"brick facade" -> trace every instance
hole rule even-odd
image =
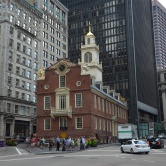
[[[37,132],[38,136],[50,137],[54,137],[58,135],[61,135],[62,131],[60,129],[59,118],[67,118],[67,130],[65,131],[66,135],[75,136],[96,136],[102,142],[106,142],[106,138],[109,136],[117,137],[117,123],[127,123],[127,108],[122,102],[115,99],[96,87],[95,85],[91,85],[91,77],[89,74],[85,75],[81,75],[81,65],[71,63],[68,59],[61,59],[55,64],[51,67],[45,70],[45,75],[42,79],[38,79],[37,84]],[[65,115],[52,114],[51,108],[53,107],[57,110],[56,105],[58,98],[55,96],[62,90],[64,91],[61,93],[69,93],[69,105],[72,112],[72,117],[69,117],[67,114]],[[76,108],[75,104],[76,104],[75,94],[82,94],[82,106],[77,108]],[[44,96],[50,96],[50,109],[44,110]],[[58,76],[63,75],[66,77],[66,85],[64,88],[60,88],[59,83],[60,81]],[[76,118],[79,117],[83,119],[83,129],[76,129]],[[51,123],[50,130],[44,130],[44,119],[50,119]],[[59,67],[62,63],[66,65],[67,68],[65,72],[60,72]],[[99,105],[102,105],[100,110]],[[77,84],[79,80],[80,85]],[[112,118],[115,117],[115,119]]]

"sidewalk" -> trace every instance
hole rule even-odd
[[[16,146],[19,148],[22,148],[27,151],[34,154],[38,155],[45,154],[58,154],[73,153],[78,152],[81,150],[67,151],[62,151],[62,148],[60,148],[60,151],[56,151],[56,147],[53,147],[51,152],[50,150],[49,152],[49,148],[47,147],[43,147],[42,149],[38,147],[30,147],[32,146],[26,147],[25,144],[20,144]],[[103,148],[111,146],[120,146],[120,144],[118,143],[113,143],[109,144],[100,144],[96,147],[91,147],[84,150],[94,149]]]

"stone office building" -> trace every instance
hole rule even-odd
[[[67,21],[68,11],[59,1],[55,0],[50,1],[46,0],[0,0],[0,138],[11,138],[15,134],[19,134],[23,138],[24,138],[32,133],[36,132],[36,86],[37,72],[39,68],[43,69],[50,66],[51,64],[56,62],[56,58],[66,57],[68,50],[68,34]]]
[[[128,122],[127,106],[120,100],[120,94],[117,94],[109,89],[109,86],[103,86],[102,77],[102,65],[99,61],[99,47],[95,43],[95,36],[91,32],[91,28],[89,28],[89,33],[85,37],[85,44],[81,46],[81,60],[78,64],[70,62],[68,59],[59,59],[57,63],[54,64],[43,72],[40,70],[38,74],[37,89],[37,132],[38,136],[43,136],[48,138],[57,136],[62,134],[74,137],[75,136],[94,136],[98,138],[102,142],[106,142],[108,136],[112,136],[113,138],[117,138],[117,125]],[[64,132],[60,130],[65,130]]]

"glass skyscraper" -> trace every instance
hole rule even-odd
[[[154,122],[158,120],[158,98],[157,89],[156,70],[154,49],[153,34],[152,7],[151,0],[85,0],[60,0],[69,10],[69,16],[68,20],[69,24],[69,57],[72,62],[77,62],[81,55],[81,43],[84,43],[84,36],[88,31],[88,27],[89,21],[92,25],[92,31],[96,37],[97,44],[99,45],[100,51],[100,61],[102,61],[103,69],[103,84],[108,85],[126,99],[128,103],[129,113],[129,122],[136,124],[147,122]]]

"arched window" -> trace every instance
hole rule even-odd
[[[92,53],[90,52],[86,52],[88,53],[85,53],[84,57],[84,61],[87,63],[90,63],[92,60]]]
[[[87,41],[88,44],[90,44],[90,38],[88,38]]]

